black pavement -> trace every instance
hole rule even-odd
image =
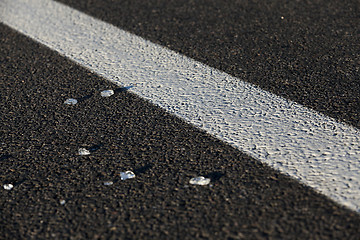
[[[0,207],[0,238],[7,239],[250,239],[360,239],[360,216],[295,181],[264,165],[129,92],[119,91],[110,98],[100,98],[100,91],[116,86],[0,23],[0,103],[1,115],[0,166],[1,170],[0,183],[14,183],[14,188],[10,191],[1,188]],[[356,101],[350,99],[358,99],[356,52],[349,53],[359,48],[355,41],[359,34],[352,24],[356,23],[357,4],[328,2],[320,11],[317,5],[294,3],[289,6],[277,0],[272,7],[264,3],[243,4],[242,8],[229,2],[205,1],[183,2],[128,1],[117,4],[110,1],[73,1],[70,5],[156,42],[164,45],[275,92],[321,111],[358,127]],[[347,13],[350,38],[345,38],[342,50],[327,51],[332,42],[331,37],[320,31],[316,37],[310,34],[314,25],[311,12],[319,13],[314,18],[320,19],[319,29],[326,25],[329,30],[342,26],[342,10]],[[290,44],[304,28],[312,37],[302,55],[296,52],[291,54],[299,68],[293,78],[283,55],[298,48]],[[271,30],[277,33],[282,28],[283,41],[289,44],[286,52],[270,44],[275,34],[265,33]],[[283,9],[294,9],[293,15],[305,15],[292,21],[299,25],[292,31],[282,25],[290,17]],[[188,183],[190,178],[199,175],[211,178],[211,186],[193,186]],[[133,170],[137,178],[121,181],[119,172]],[[62,103],[69,97],[82,99],[77,105],[70,106]],[[78,156],[77,152],[80,147],[92,149],[91,156]],[[343,92],[337,103],[330,100],[339,95],[338,91]],[[104,181],[113,181],[113,185],[105,186]],[[341,53],[347,60],[338,60]],[[319,43],[329,37],[329,43]],[[307,55],[318,50],[318,55]],[[328,54],[327,62],[321,56]],[[233,41],[236,32],[239,40]],[[319,74],[311,77],[306,73]],[[338,18],[331,15],[339,12]],[[233,24],[237,22],[245,29]],[[285,84],[287,78],[292,84]]]

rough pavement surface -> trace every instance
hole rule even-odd
[[[57,0],[90,15],[167,47],[239,78],[257,85],[264,89],[307,106],[334,118],[360,128],[360,86],[359,82],[360,66],[360,4],[358,0],[342,0],[291,1],[285,0],[259,1],[233,0],[198,0],[194,1],[182,0],[127,0],[123,1],[105,0]]]
[[[108,98],[102,98],[99,91],[117,88],[112,84],[29,39],[0,24],[0,107],[1,111],[0,148],[0,184],[11,183],[15,186],[9,191],[0,186],[0,239],[215,239],[359,239],[360,216],[354,212],[347,210],[308,188],[247,156],[227,145],[130,93],[121,91]],[[190,178],[200,175],[211,178],[211,185],[203,186],[188,185]],[[133,170],[137,178],[120,181],[120,171]],[[78,150],[81,146],[91,150],[91,155],[78,157]],[[69,98],[76,98],[80,100],[77,105],[65,105],[64,101]],[[104,181],[114,181],[113,185],[105,186]]]

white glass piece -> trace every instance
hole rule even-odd
[[[104,97],[109,97],[113,95],[114,93],[114,91],[112,90],[105,90],[101,92],[101,96]]]
[[[130,178],[135,178],[135,174],[131,171],[128,171],[124,172],[120,172],[121,180],[132,179]]]
[[[210,178],[206,178],[202,176],[198,176],[200,177],[191,178],[189,182],[190,184],[197,185],[208,185],[210,182]]]
[[[90,155],[90,151],[85,148],[79,148],[78,152],[80,156],[81,155]]]
[[[14,186],[11,184],[4,184],[3,186],[5,190],[11,190]]]
[[[64,102],[64,104],[73,105],[77,104],[78,102],[76,99],[70,98],[68,99]]]
[[[108,186],[113,185],[113,182],[111,181],[107,181],[103,183],[105,184],[103,185]]]
[[[64,200],[60,200],[60,204],[63,205],[67,202]]]

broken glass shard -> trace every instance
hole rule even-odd
[[[197,185],[206,185],[210,183],[210,178],[206,178],[202,176],[198,176],[200,177],[191,178],[189,182],[190,184]]]
[[[90,151],[85,148],[79,148],[78,153],[80,155],[90,155]]]
[[[135,178],[135,174],[131,171],[128,171],[124,172],[120,172],[121,180],[132,179],[130,178]]]
[[[113,182],[111,181],[107,181],[103,183],[105,184],[103,185],[108,186],[113,185]]]
[[[109,97],[113,95],[114,93],[114,91],[110,89],[111,90],[105,90],[101,92],[101,96],[104,97]]]
[[[4,184],[3,187],[5,190],[11,190],[14,186],[11,184]]]
[[[63,205],[67,202],[64,200],[60,200],[60,204]]]
[[[114,92],[116,92],[117,93],[126,91],[133,87],[134,86],[128,86],[126,87],[121,87],[114,90]]]
[[[73,105],[77,104],[78,101],[76,99],[70,98],[68,99],[64,102],[64,104]]]

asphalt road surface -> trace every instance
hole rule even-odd
[[[0,239],[360,239],[360,215],[331,200],[293,179],[278,172],[130,92],[118,90],[111,98],[100,97],[100,91],[119,87],[31,39],[0,23],[0,107],[1,111],[0,146],[0,183],[15,185],[10,191],[1,187],[0,208]],[[360,59],[359,1],[325,1],[303,2],[273,1],[269,2],[253,1],[71,1],[61,0],[67,5],[216,68],[360,129],[359,73]],[[210,178],[212,184],[204,186],[189,185],[189,179],[200,175]],[[121,181],[119,173],[130,169],[136,174],[136,178]],[[63,104],[70,95],[80,100],[77,105],[70,106]],[[82,147],[89,149],[92,154],[80,157],[76,152]]]

